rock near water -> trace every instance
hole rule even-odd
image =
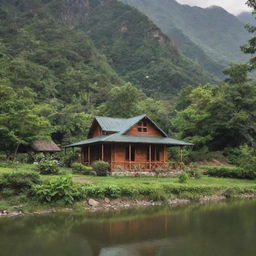
[[[95,207],[100,205],[101,204],[97,201],[93,199],[89,199],[88,202],[88,203],[90,206],[94,206]]]

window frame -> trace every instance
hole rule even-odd
[[[146,120],[144,120],[139,122],[138,121],[137,130],[139,133],[147,133],[148,131],[148,125]]]

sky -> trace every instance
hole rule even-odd
[[[183,4],[187,4],[192,6],[207,7],[214,5],[223,7],[225,9],[229,12],[236,15],[244,11],[250,11],[249,7],[245,4],[246,0],[175,0],[178,2]]]

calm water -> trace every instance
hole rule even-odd
[[[98,214],[100,213],[86,214],[73,213],[30,217],[25,217],[0,219],[0,256],[6,256],[60,256],[71,255],[88,256],[94,255],[107,256],[132,256],[156,255],[163,256],[179,255],[208,256],[234,255],[245,256],[256,255],[256,200],[211,203],[204,205],[192,205],[173,208],[153,208],[127,211],[118,213]]]

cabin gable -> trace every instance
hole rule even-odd
[[[94,120],[89,131],[88,135],[88,139],[102,136],[107,135],[113,134],[115,132],[105,131],[103,130],[97,121],[98,120]]]
[[[146,118],[144,118],[134,125],[126,132],[123,134],[126,135],[145,136],[160,137],[165,137],[163,133],[151,120],[145,117]]]

